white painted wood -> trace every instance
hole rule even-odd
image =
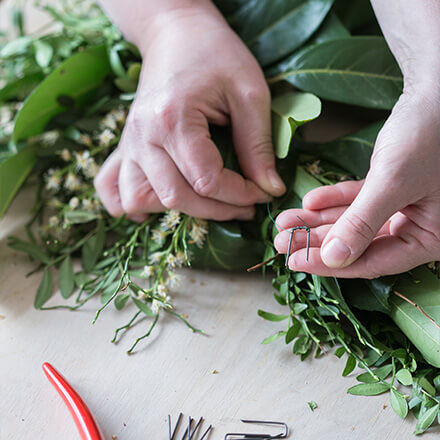
[[[35,311],[32,305],[41,274],[24,277],[34,267],[23,255],[13,252],[6,247],[4,236],[19,231],[31,200],[30,192],[24,192],[15,203],[5,219],[0,222],[0,316],[0,440],[78,439],[76,429],[64,405],[43,374],[41,364],[48,360],[64,374],[93,410],[108,439],[114,434],[119,440],[167,439],[166,415],[170,412],[175,418],[180,411],[195,417],[203,415],[216,428],[210,439],[220,440],[228,430],[241,430],[240,418],[265,418],[288,421],[292,431],[291,438],[306,439],[400,440],[412,437],[413,420],[402,421],[391,411],[387,395],[376,397],[355,397],[346,394],[346,389],[354,383],[354,374],[345,379],[341,377],[344,362],[331,355],[301,363],[281,341],[268,345],[261,345],[261,339],[282,328],[282,324],[270,323],[259,318],[256,313],[258,308],[274,311],[281,309],[272,298],[270,284],[256,275],[194,271],[185,271],[186,281],[174,295],[179,310],[186,312],[193,323],[208,332],[209,337],[193,334],[180,323],[168,316],[163,319],[149,341],[142,344],[134,355],[128,356],[124,353],[135,337],[145,331],[148,322],[143,322],[122,337],[121,342],[116,346],[110,343],[114,329],[127,321],[133,308],[120,313],[110,306],[93,327],[91,323],[98,302],[90,303],[82,311]],[[318,408],[312,413],[306,404],[311,400],[317,401]],[[433,434],[425,435],[425,439],[434,439],[440,431],[436,428]],[[57,293],[50,304],[60,303],[62,298]]]

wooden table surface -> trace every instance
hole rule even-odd
[[[210,440],[223,440],[225,432],[242,430],[239,418],[253,418],[286,421],[291,428],[291,439],[306,439],[399,440],[411,438],[415,420],[402,421],[392,412],[387,395],[375,397],[357,397],[346,394],[346,389],[355,383],[355,372],[348,378],[341,377],[344,362],[329,354],[320,359],[301,362],[281,340],[269,345],[261,345],[262,339],[280,329],[282,325],[261,320],[256,313],[258,308],[276,312],[280,308],[273,299],[270,284],[258,275],[224,273],[190,270],[184,271],[185,281],[174,294],[178,310],[187,312],[192,323],[208,332],[209,336],[194,334],[174,319],[164,317],[150,338],[142,344],[133,356],[124,353],[135,337],[144,333],[149,322],[143,321],[122,337],[118,345],[110,344],[114,329],[127,321],[133,309],[118,312],[110,306],[94,326],[90,324],[99,301],[89,303],[81,311],[36,311],[33,307],[34,295],[42,274],[24,277],[33,267],[26,257],[7,248],[4,238],[11,234],[23,234],[22,227],[32,198],[30,191],[24,191],[0,224],[0,440],[77,439],[78,434],[67,410],[41,370],[41,364],[47,360],[62,372],[90,406],[108,439],[114,437],[120,440],[167,439],[166,417],[170,412],[175,418],[180,411],[195,417],[203,416],[215,426]],[[314,400],[319,406],[313,413],[306,402]],[[60,295],[56,293],[49,304],[61,303]],[[440,431],[422,437],[433,440]]]

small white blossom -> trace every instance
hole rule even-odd
[[[48,204],[49,207],[57,209],[57,208],[61,208],[63,205],[63,203],[56,197],[51,197],[53,198],[49,199]]]
[[[87,165],[88,161],[90,157],[90,153],[87,149],[86,151],[80,152],[75,152],[76,165],[77,169],[84,169]]]
[[[149,278],[153,276],[154,274],[154,267],[150,265],[145,265],[141,273],[141,276]]]
[[[62,180],[61,176],[53,169],[49,169],[47,175],[45,176],[46,184],[45,186],[48,191],[53,190],[55,191],[59,189],[61,184]]]
[[[104,146],[105,147],[110,145],[111,141],[115,138],[115,134],[110,130],[108,129],[106,129],[97,136],[98,140],[100,146]]]
[[[113,131],[117,129],[117,122],[115,118],[114,119],[114,114],[111,113],[113,112],[110,112],[103,118],[100,124],[101,128],[104,129],[109,129]]]
[[[165,285],[161,284],[159,284],[159,286],[157,288],[157,292],[160,297],[165,298],[167,297],[168,291]]]
[[[182,267],[185,263],[186,265],[186,257],[184,252],[182,251],[178,251],[175,256],[176,260],[176,267]]]
[[[81,189],[82,185],[81,181],[78,177],[77,175],[72,172],[69,172],[66,178],[64,183],[64,187],[68,190],[73,192],[78,190]]]
[[[69,202],[69,206],[71,209],[75,209],[79,206],[80,202],[78,198],[79,197],[72,197]]]
[[[159,301],[155,299],[154,298],[151,305],[151,309],[154,314],[157,315],[162,307],[162,303]]]
[[[166,262],[169,268],[175,268],[177,264],[177,262],[176,257],[172,254],[171,253],[167,256],[166,261]]]
[[[72,158],[72,156],[70,152],[67,148],[64,148],[60,153],[60,158],[61,156],[62,160],[66,161],[66,162],[71,160]]]
[[[0,125],[2,126],[6,124],[11,122],[13,118],[13,114],[9,107],[5,106],[4,107],[0,107]]]
[[[86,198],[82,200],[82,206],[84,210],[89,211],[94,211],[95,207],[95,205],[93,201],[87,198]]]
[[[168,210],[164,216],[161,221],[161,227],[165,230],[174,230],[181,220],[181,216],[179,211],[175,210]]]
[[[161,229],[156,229],[152,231],[152,240],[159,244],[163,243],[167,235],[167,232]]]
[[[137,294],[138,295],[136,295],[139,300],[144,300],[146,297],[147,296],[145,292],[141,290],[139,290]]]
[[[171,287],[169,288],[174,288],[178,287],[181,283],[182,279],[182,276],[174,272],[169,272],[168,275],[168,277],[166,281],[167,286]]]
[[[41,139],[42,143],[46,146],[51,146],[55,145],[58,140],[60,136],[60,133],[57,131],[51,131],[44,133],[41,135]]]
[[[59,221],[58,217],[54,216],[53,216],[49,218],[48,223],[51,228],[53,228],[59,225]]]
[[[79,135],[78,143],[89,147],[92,146],[92,141],[89,135],[84,133],[83,133]]]
[[[118,109],[113,110],[110,112],[113,116],[114,120],[119,124],[122,125],[125,123],[127,114],[126,113],[125,109],[123,107],[119,107]]]
[[[89,158],[83,170],[84,175],[89,178],[94,178],[97,174],[99,170],[99,166],[98,166],[93,158]]]
[[[203,245],[206,236],[208,232],[208,224],[206,220],[199,219],[195,219],[190,232],[190,236],[192,240],[197,246],[201,248]]]
[[[152,265],[156,265],[159,264],[162,258],[162,252],[155,252],[149,256],[149,260]]]
[[[3,125],[3,131],[5,136],[11,136],[13,132],[14,128],[14,121],[11,121]]]

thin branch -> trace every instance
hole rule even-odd
[[[260,263],[247,269],[248,272],[251,272],[256,270],[271,262],[277,258],[280,254],[281,253],[277,253],[276,255]]]
[[[439,329],[440,329],[440,325],[429,315],[417,304],[413,301],[402,294],[396,291],[393,291],[394,294],[410,304],[418,310],[431,322]]]

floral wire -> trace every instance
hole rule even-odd
[[[284,231],[288,231],[290,233],[289,237],[288,250],[286,256],[285,263],[286,269],[288,266],[288,262],[292,245],[293,235],[296,230],[305,230],[307,235],[306,250],[306,262],[310,261],[309,260],[310,242],[310,232],[311,228],[301,217],[297,215],[297,218],[303,222],[305,226],[300,226],[294,227],[287,229],[279,225],[272,216],[269,206],[269,202],[268,201],[267,206],[268,215],[273,224],[279,228]]]

